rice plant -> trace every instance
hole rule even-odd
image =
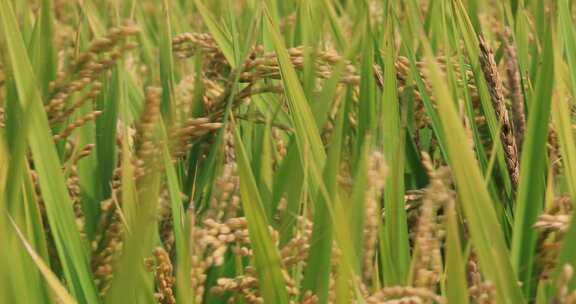
[[[576,226],[570,222],[576,194],[576,142],[574,135],[576,84],[576,9],[570,0],[122,0],[0,0],[0,303],[278,303],[283,304],[398,303],[576,303]]]

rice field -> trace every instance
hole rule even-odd
[[[429,303],[486,304],[495,303],[576,304],[576,226],[570,222],[576,199],[576,6],[569,0],[33,0],[0,0],[0,303],[151,303],[406,304]]]

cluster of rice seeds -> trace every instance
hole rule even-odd
[[[135,163],[135,178],[138,180],[158,166],[160,149],[157,149],[157,144],[155,140],[157,123],[160,118],[161,89],[154,87],[147,88],[143,111],[140,116],[140,119],[136,126],[135,145],[135,154],[132,161]]]
[[[262,47],[257,47],[253,58],[249,58],[245,63],[240,78],[242,82],[253,82],[262,79],[272,78],[273,79],[280,79],[280,69],[277,58],[275,53],[264,53]],[[313,54],[315,57],[315,71],[317,76],[323,79],[327,79],[332,75],[334,66],[343,59],[334,51],[320,51]],[[304,58],[307,52],[312,52],[311,48],[307,50],[303,47],[295,47],[287,50],[291,62],[295,69],[300,70],[304,68]],[[351,85],[359,84],[360,78],[357,74],[356,68],[350,64],[347,64],[340,82]]]
[[[57,75],[65,75],[68,70],[68,63],[76,57],[77,53],[77,44],[78,42],[77,29],[76,25],[69,24],[67,20],[55,20],[54,37],[54,47],[57,52]]]
[[[368,174],[368,185],[365,197],[365,221],[364,225],[363,272],[363,278],[366,283],[371,282],[375,273],[374,269],[378,238],[378,230],[381,220],[380,203],[385,181],[386,167],[382,153],[378,152],[373,152],[370,156]]]
[[[483,280],[482,276],[478,262],[478,259],[474,253],[471,253],[468,261],[467,270],[469,284],[468,293],[469,293],[471,302],[475,304],[496,304],[496,290],[494,285],[492,282]]]
[[[100,92],[101,88],[100,77],[106,74],[122,56],[126,52],[137,46],[127,40],[139,32],[135,26],[120,26],[111,29],[102,37],[96,38],[91,42],[87,50],[76,57],[68,67],[58,73],[56,80],[49,84],[49,99],[45,107],[52,125],[62,123],[66,120],[78,109],[88,102],[93,100]],[[71,123],[55,136],[56,141],[67,138],[73,130],[95,119],[100,114],[99,110],[82,116]]]
[[[253,304],[263,304],[264,300],[259,295],[259,287],[258,280],[256,277],[256,272],[254,268],[250,267],[245,267],[244,274],[231,278],[221,278],[217,280],[217,285],[211,289],[214,294],[222,295],[226,292],[232,292],[234,295],[229,298],[228,303],[238,303],[239,299],[238,295],[248,303]],[[294,283],[286,271],[282,271],[286,285],[287,292],[291,296],[297,296],[299,292]]]
[[[216,112],[216,107],[222,107],[221,103],[224,99],[225,95],[225,89],[219,82],[212,80],[204,75],[202,75],[202,82],[204,87],[203,104],[205,113],[211,113]]]
[[[249,246],[248,232],[245,219],[236,217],[240,207],[239,186],[239,178],[237,174],[237,166],[235,157],[234,140],[231,130],[227,129],[224,133],[223,148],[223,169],[216,181],[206,210],[202,216],[203,220],[197,223],[197,216],[190,209],[191,223],[191,279],[196,303],[202,303],[205,291],[204,285],[206,278],[206,273],[210,267],[222,265],[225,252],[231,247],[232,252],[238,256],[251,256],[252,252]]]
[[[310,291],[306,291],[303,296],[301,301],[300,304],[315,304],[319,302],[318,296],[314,294]]]
[[[190,57],[196,54],[201,54],[203,59],[202,64],[202,79],[208,79],[217,80],[221,81],[225,79],[225,71],[230,71],[230,68],[225,57],[211,35],[206,33],[182,33],[173,38],[172,43],[172,49],[176,58],[183,59]]]
[[[222,83],[205,77],[203,80],[205,91],[203,98],[204,106],[204,110],[212,119],[217,121],[222,120],[231,92],[231,81],[227,80]],[[254,82],[249,83],[239,92],[235,94],[232,103],[233,108],[237,108],[244,101],[256,95],[270,93],[279,94],[283,92],[283,88],[278,85],[257,85],[255,80]]]
[[[473,78],[473,72],[468,69],[462,71],[459,63],[455,58],[442,56],[437,56],[436,60],[443,74],[446,73],[447,68],[450,67],[456,75],[456,80],[459,84],[469,89],[470,96],[474,105],[477,106],[480,102],[478,93]],[[414,86],[414,83],[408,83],[408,76],[410,72],[410,63],[408,58],[402,56],[398,56],[395,64],[399,89],[401,92],[408,85]],[[431,92],[431,86],[428,78],[429,72],[429,68],[425,62],[418,61],[415,64],[418,75],[422,78],[427,92]],[[416,101],[421,101],[421,97],[419,91],[415,90],[414,93]],[[461,74],[465,74],[467,82],[460,78]],[[376,75],[378,79],[382,79],[382,76]],[[431,94],[430,98],[434,101],[434,96]],[[379,66],[374,66],[375,70],[379,69]],[[382,73],[379,70],[378,73]]]
[[[204,217],[218,221],[230,218],[235,217],[237,212],[240,207],[239,184],[239,178],[237,172],[237,166],[235,158],[234,139],[231,129],[227,129],[224,134],[224,139],[223,143],[224,147],[224,156],[221,175],[215,181],[212,195],[210,199],[208,208]]]
[[[71,135],[73,131],[82,126],[88,123],[96,120],[96,118],[102,114],[102,111],[94,111],[78,118],[74,121],[67,125],[65,129],[59,133],[55,135],[54,136],[54,140],[59,141],[57,140],[62,140],[67,138]]]
[[[155,263],[154,267],[154,271],[156,286],[156,291],[155,296],[159,304],[175,304],[176,302],[173,288],[176,280],[173,274],[173,268],[171,260],[169,255],[165,249],[161,247],[157,247],[154,251]]]
[[[286,16],[281,19],[279,23],[279,27],[282,33],[283,32],[289,29],[294,28],[294,27],[296,23],[297,17],[295,13],[293,13],[291,14]]]
[[[62,0],[55,0],[53,1],[54,13],[57,20],[61,20],[66,16],[68,15],[66,9],[66,2],[68,1]]]
[[[368,304],[377,304],[384,303],[393,304],[391,303],[400,304],[424,303],[429,302],[442,304],[447,302],[444,298],[432,292],[428,288],[408,287],[387,287],[381,289],[367,297],[364,301]]]
[[[519,153],[524,139],[524,135],[526,128],[526,118],[522,84],[518,61],[517,52],[516,47],[511,42],[511,34],[510,29],[506,28],[503,36],[504,46],[504,51],[506,62],[506,69],[509,92],[509,98],[512,104],[512,114],[515,138]]]
[[[231,218],[223,222],[218,222],[212,219],[206,219],[194,226],[195,219],[195,215],[191,214],[194,218],[192,227],[191,260],[191,265],[192,285],[195,291],[196,303],[202,303],[205,290],[206,273],[210,267],[223,265],[224,259],[224,255],[232,245],[236,247],[233,252],[241,256],[251,256],[252,252],[248,247],[250,240],[248,234],[246,218]]]
[[[249,266],[243,270],[243,274],[237,276],[233,278],[219,278],[216,285],[211,290],[211,292],[217,295],[222,295],[227,292],[231,292],[233,294],[228,301],[230,303],[237,303],[242,298],[248,303],[260,304],[265,303],[260,295],[259,284],[255,269]],[[282,270],[283,279],[286,285],[285,287],[289,296],[296,298],[299,294],[299,290],[296,283],[288,273],[286,270]],[[331,292],[335,291],[331,288]],[[289,303],[297,303],[292,301]]]
[[[56,25],[54,30],[56,33],[60,30],[62,26],[70,27],[76,29],[78,20],[81,16],[77,8],[77,4],[69,1],[63,0],[54,0],[53,3],[54,20]]]
[[[412,228],[418,227],[418,223],[420,214],[420,209],[422,205],[422,201],[426,190],[425,188],[423,189],[419,189],[406,191],[404,196],[405,204],[405,209],[407,216],[407,221],[409,229],[409,239],[411,244],[413,244],[415,240],[416,236],[416,229]]]
[[[310,241],[313,227],[313,223],[308,219],[301,216],[297,218],[297,228],[295,236],[285,244],[283,248],[280,251],[282,261],[285,267],[300,266],[305,266],[305,262],[308,256],[309,251],[310,247]]]
[[[504,99],[503,86],[494,57],[492,49],[487,43],[481,35],[480,38],[480,63],[487,83],[493,107],[500,126],[500,137],[504,150],[506,163],[512,186],[516,189],[519,182],[519,155],[514,132],[513,126],[509,118]]]
[[[332,246],[330,260],[330,268],[331,266],[329,277],[329,281],[327,302],[330,304],[336,303],[337,295],[336,288],[337,290],[337,280],[340,274],[340,268],[339,264],[341,260],[341,255],[342,257],[341,251],[336,242],[337,241],[333,241]],[[351,289],[353,281],[352,279],[348,284],[348,290],[349,295],[352,295],[353,290]]]
[[[184,156],[190,150],[194,140],[202,136],[221,128],[222,123],[217,122],[213,122],[209,119],[211,118],[204,117],[200,118],[189,118],[182,122],[178,127],[172,128],[171,135],[172,146],[171,151],[172,155],[176,158]]]
[[[569,285],[572,280],[574,276],[574,270],[572,266],[567,264],[563,266],[562,272],[558,279],[557,286],[557,293],[552,300],[551,303],[574,304],[576,303],[576,290],[570,290]]]
[[[190,229],[189,233],[190,237],[190,266],[191,268],[190,273],[191,281],[190,281],[194,296],[194,303],[203,304],[205,289],[205,284],[207,276],[206,273],[207,269],[212,266],[213,260],[206,257],[208,247],[206,243],[201,241],[204,236],[204,230],[196,226],[196,220],[197,218],[192,204],[191,207],[187,212],[190,219]]]
[[[252,274],[253,270],[251,270],[244,275],[240,275],[234,278],[219,278],[217,281],[217,286],[213,287],[211,291],[215,294],[221,295],[227,292],[231,292],[236,293],[241,295],[244,300],[248,303],[254,304],[259,304],[264,303],[262,299],[255,291],[258,285],[258,281],[256,277]],[[237,296],[232,296],[229,301],[229,303],[234,303],[238,301]]]
[[[172,216],[172,212],[168,188],[164,185],[158,199],[158,209],[157,213],[159,218],[158,220],[159,226],[159,235],[163,245],[166,251],[172,256],[173,251],[175,242],[174,231],[174,221]],[[185,197],[182,197],[181,201],[185,201]]]
[[[559,253],[561,242],[571,220],[572,214],[572,207],[570,198],[567,196],[561,196],[553,201],[553,203],[539,216],[537,221],[534,226],[540,233],[537,244],[538,252],[538,269],[541,279],[547,280],[556,266],[556,260]]]
[[[219,86],[213,82],[218,80],[222,81],[226,79],[226,74],[230,72],[230,68],[226,62],[223,54],[209,34],[201,33],[183,33],[173,38],[173,50],[177,58],[184,59],[201,53],[205,62],[204,76],[213,80],[203,82],[208,89]],[[280,68],[275,53],[266,53],[262,46],[255,46],[242,67],[240,74],[240,81],[249,84],[248,88],[260,80],[267,79],[280,79]],[[333,50],[319,51],[307,50],[303,46],[288,48],[289,59],[296,70],[303,70],[306,51],[314,52],[316,75],[320,80],[330,78],[334,71],[334,66],[345,59]],[[427,120],[419,91],[414,89],[416,84],[407,81],[410,71],[408,58],[399,56],[396,63],[397,78],[399,82],[399,91],[403,92],[407,87],[412,90],[417,103],[417,116],[421,118],[420,128],[430,123]],[[346,64],[340,80],[341,84],[357,87],[360,83],[360,77],[354,65],[345,60]],[[469,82],[465,85],[470,89],[473,102],[478,105],[479,99],[476,88],[473,83],[472,71],[465,71]],[[460,66],[455,62],[439,56],[438,61],[444,70],[449,63],[459,76]],[[379,87],[383,87],[383,76],[379,66],[375,65],[373,69],[374,77]],[[224,90],[224,94],[216,94],[217,98],[210,98],[209,110],[213,108],[215,103],[221,103],[229,93]],[[418,61],[417,66],[429,92],[431,90],[426,77],[426,66]],[[258,88],[257,93],[266,92],[279,93],[281,88],[275,87]],[[236,98],[242,100],[244,95],[255,95],[254,91],[242,93]]]
[[[435,170],[429,155],[424,153],[423,156],[423,163],[427,170],[430,177],[430,182],[428,186],[425,190],[416,229],[416,234],[414,242],[413,269],[413,286],[418,287],[426,288],[431,291],[435,291],[440,280],[442,269],[441,244],[444,236],[444,231],[441,220],[438,214],[445,206],[454,204],[454,199],[455,195],[451,188],[451,177],[449,169],[446,166]]]
[[[53,124],[59,123],[63,121],[70,116],[78,109],[83,105],[88,102],[93,100],[100,94],[102,86],[101,83],[96,81],[87,89],[87,93],[75,100],[73,104],[66,109],[54,115],[50,119],[50,123]]]
[[[283,87],[278,85],[261,85],[257,86],[253,82],[243,89],[237,94],[234,97],[233,106],[237,107],[239,105],[245,100],[249,98],[257,95],[269,93],[278,94],[284,92]],[[224,104],[220,103],[221,106],[217,109],[216,113],[212,114],[218,117],[222,117],[224,109]],[[224,97],[228,97],[227,95]]]
[[[196,81],[196,77],[195,73],[189,73],[191,74],[184,75],[175,87],[175,106],[178,110],[176,114],[177,116],[175,120],[180,123],[184,121],[190,117],[193,109],[194,93],[197,88],[195,86]]]
[[[284,278],[287,284],[286,288],[289,295],[296,297],[300,295],[300,290],[295,286],[299,286],[303,277],[303,272],[306,266],[306,262],[308,258],[313,227],[313,222],[309,219],[302,216],[297,217],[297,222],[295,234],[280,250],[281,259],[284,266],[283,271]],[[333,250],[332,261],[332,268],[330,281],[333,287],[337,266],[337,258],[334,254],[337,252]],[[319,299],[313,294],[309,292],[303,295],[302,303],[307,302],[314,303]],[[334,293],[333,289],[330,293]]]
[[[97,227],[97,232],[92,243],[92,249],[91,266],[98,289],[101,297],[105,295],[110,286],[115,263],[122,253],[124,226],[122,219],[121,211],[118,207],[118,202],[113,199],[109,199],[101,203],[101,212]]]
[[[203,80],[206,90],[206,94],[204,98],[206,113],[210,113],[215,120],[221,119],[230,92],[228,87],[223,87],[218,83],[226,80],[226,75],[230,70],[223,55],[210,35],[201,33],[185,33],[175,37],[173,41],[174,52],[177,57],[183,59],[198,54],[202,54],[205,61]],[[280,79],[280,71],[275,53],[265,53],[262,46],[254,46],[240,73],[240,81],[249,84],[244,90],[235,96],[234,105],[238,105],[242,100],[256,94],[265,93],[282,93],[282,88],[274,86],[264,86],[256,87],[255,83],[265,79]],[[415,83],[409,79],[410,68],[408,59],[400,56],[396,62],[397,79],[399,83],[399,92],[403,92],[409,89],[416,100],[415,109],[415,115],[418,129],[429,126],[430,122],[426,114],[420,93],[415,88]],[[318,81],[331,77],[335,65],[345,59],[332,50],[314,52]],[[347,62],[340,81],[342,84],[357,87],[360,82],[360,77],[353,65]],[[304,47],[295,47],[287,50],[293,65],[296,69],[302,69],[306,50]],[[468,81],[465,85],[470,89],[472,101],[479,110],[479,96],[473,82],[472,72],[467,70],[466,73]],[[456,75],[460,76],[460,66],[453,60],[439,57],[438,61],[444,71],[448,64],[456,71]],[[419,61],[416,65],[428,91],[432,91],[426,76],[426,66]],[[375,79],[379,87],[383,87],[383,76],[379,66],[375,65],[373,69]],[[356,120],[354,117],[349,117],[353,128]],[[329,122],[325,131],[323,135],[329,133]],[[479,124],[486,124],[482,119]]]
[[[192,281],[195,287],[197,301],[201,300],[201,296],[205,292],[202,284],[206,278],[206,272],[210,267],[222,265],[225,253],[229,248],[234,255],[242,257],[251,257],[253,253],[250,247],[251,242],[248,236],[246,218],[230,218],[223,222],[218,222],[212,219],[205,219],[200,226],[194,227],[192,251]],[[280,250],[282,262],[284,266],[283,273],[287,291],[289,295],[295,297],[299,295],[298,282],[285,269],[296,268],[302,270],[308,255],[309,245],[313,227],[311,221],[299,216],[296,235],[283,246]],[[228,292],[232,292],[232,296],[229,301],[235,304],[239,297],[250,303],[263,303],[260,294],[258,281],[255,269],[250,266],[245,266],[240,275],[230,278],[219,278],[215,286],[211,288],[210,292],[216,295],[222,295]],[[277,244],[278,233],[269,227],[272,236]],[[306,297],[306,303],[313,303],[314,296]]]
[[[282,160],[283,160],[286,155],[287,152],[285,139],[283,138],[281,130],[277,127],[273,127],[271,133],[274,144],[275,142],[275,147],[277,154],[277,158],[275,164],[276,166]]]

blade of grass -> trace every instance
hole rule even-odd
[[[13,227],[17,233],[24,247],[44,277],[46,281],[56,296],[62,303],[67,304],[73,304],[77,303],[74,299],[68,292],[56,276],[50,269],[50,268],[34,250],[25,238],[23,234],[13,219],[9,218]]]
[[[190,267],[188,258],[190,253],[188,249],[186,237],[184,233],[185,222],[184,211],[181,196],[180,185],[176,171],[174,167],[168,147],[164,144],[163,154],[163,158],[166,174],[166,181],[168,188],[171,206],[171,210],[173,221],[174,238],[176,245],[176,276],[178,281],[177,292],[177,297],[178,301],[183,302],[191,298],[192,291],[189,283]],[[162,130],[163,138],[167,138],[165,130]]]
[[[446,295],[448,303],[455,303],[468,304],[469,302],[468,288],[466,282],[466,269],[462,252],[462,248],[460,240],[460,234],[455,206],[451,205],[447,206],[446,217],[446,268],[445,272],[446,288]]]
[[[315,126],[315,120],[295,70],[290,60],[284,44],[276,26],[269,15],[265,13],[265,30],[273,45],[277,55],[285,91],[287,98],[293,122],[295,126],[296,138],[301,155],[304,155],[303,151],[310,149],[312,160],[317,164],[319,168],[323,167],[326,158],[319,132],[316,128],[310,128],[310,126]]]
[[[333,221],[332,214],[336,208],[338,197],[337,178],[340,166],[342,143],[342,135],[344,116],[344,106],[338,115],[335,128],[333,132],[328,153],[327,162],[323,172],[324,185],[330,197],[330,201],[326,200],[323,193],[319,193],[314,202],[314,210],[313,219],[314,225],[311,238],[310,252],[307,264],[312,266],[305,270],[303,285],[303,289],[312,291],[319,297],[319,303],[327,303],[328,299],[331,264],[332,249],[334,238],[334,222],[338,223],[342,223],[342,227],[346,227],[347,222],[344,216],[338,221]],[[349,273],[346,268],[347,261],[343,259],[340,266],[344,267],[341,274],[344,279]],[[346,298],[346,294],[340,294],[338,298]],[[349,251],[354,248],[348,247]]]
[[[234,131],[238,168],[238,172],[240,179],[240,191],[243,205],[248,225],[248,229],[254,252],[254,256],[255,268],[258,275],[261,293],[264,301],[268,303],[288,304],[288,295],[285,288],[285,282],[282,275],[282,267],[280,255],[271,238],[268,227],[268,221],[266,217],[260,196],[243,143],[240,133],[237,126]]]
[[[533,226],[544,205],[535,202],[543,201],[546,185],[545,181],[546,167],[546,145],[548,138],[548,126],[550,114],[554,74],[554,57],[551,34],[549,33],[542,58],[543,60],[536,85],[536,90],[530,108],[525,139],[522,151],[521,173],[515,212],[515,217],[511,253],[513,266],[523,284],[523,290],[527,296],[532,297],[537,283],[536,279],[532,277],[535,260],[537,234]]]
[[[380,254],[384,264],[384,281],[387,286],[403,285],[407,278],[410,261],[410,255],[406,214],[404,206],[404,167],[405,145],[404,140],[405,132],[401,125],[399,100],[397,90],[395,63],[396,59],[394,41],[394,22],[393,18],[388,18],[384,40],[384,80],[381,103],[381,117],[384,154],[389,167],[389,172],[384,191],[384,204],[386,216],[381,239],[387,250],[381,250]],[[387,10],[390,14],[392,10],[391,3]]]
[[[161,105],[162,113],[169,125],[175,117],[175,113],[174,88],[174,66],[172,52],[172,28],[170,20],[170,7],[167,0],[163,0],[162,5],[162,14],[163,20],[159,23],[161,24],[160,33],[159,55],[160,69],[160,78],[162,86],[162,101]]]
[[[97,298],[95,290],[91,277],[86,253],[78,231],[75,227],[75,222],[71,203],[60,167],[58,158],[39,91],[35,84],[36,79],[16,22],[16,18],[8,1],[2,0],[0,4],[0,18],[8,51],[12,64],[18,68],[13,70],[16,83],[20,97],[19,99],[23,108],[30,106],[31,123],[28,140],[39,177],[40,186],[45,203],[49,221],[52,228],[55,240],[64,270],[65,276],[74,296],[81,302],[95,302]]]

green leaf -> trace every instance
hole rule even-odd
[[[50,269],[50,268],[34,250],[25,238],[22,232],[11,217],[10,220],[22,243],[28,253],[33,261],[36,265],[44,277],[46,281],[56,296],[62,303],[67,304],[73,304],[77,303],[62,284],[54,273]]]
[[[311,290],[319,297],[319,303],[327,303],[330,289],[330,280],[332,248],[334,237],[335,223],[340,223],[341,232],[339,233],[340,239],[336,239],[342,249],[348,251],[355,251],[352,246],[343,246],[342,232],[349,233],[348,223],[343,213],[336,213],[338,205],[336,205],[338,200],[337,176],[340,169],[342,142],[343,120],[344,122],[344,106],[340,111],[332,137],[330,144],[328,158],[323,174],[324,185],[330,199],[327,199],[321,189],[314,201],[313,220],[314,225],[311,238],[310,252],[307,262],[308,267],[305,271],[303,285],[304,290]],[[343,271],[342,276],[350,275],[347,269],[352,253],[348,252],[344,252],[346,256],[341,260],[341,264]],[[339,215],[338,219],[334,218]]]
[[[326,157],[321,139],[317,128],[310,126],[315,126],[315,120],[295,70],[290,60],[284,44],[276,26],[273,24],[272,19],[268,14],[265,14],[265,30],[273,44],[277,56],[285,92],[287,97],[291,115],[295,128],[296,138],[301,156],[308,154],[306,151],[310,151],[312,159],[319,169],[323,168]]]
[[[528,297],[532,297],[535,291],[537,281],[533,277],[536,249],[537,234],[533,227],[543,207],[543,203],[534,202],[543,202],[546,186],[545,178],[546,170],[546,144],[548,140],[548,126],[550,114],[554,74],[554,56],[550,33],[544,48],[542,67],[538,74],[536,89],[533,99],[530,103],[528,122],[522,153],[521,171],[515,214],[515,218],[511,251],[513,266],[523,284],[523,289]]]
[[[88,257],[78,231],[75,227],[75,220],[72,211],[72,204],[66,187],[50,129],[39,90],[36,86],[36,79],[16,22],[16,18],[10,4],[7,0],[0,0],[0,19],[8,53],[13,67],[14,76],[19,95],[22,108],[30,107],[30,129],[27,137],[38,174],[49,222],[51,227],[66,279],[74,296],[82,303],[96,303],[97,298],[88,263]]]
[[[169,193],[173,223],[174,237],[176,245],[176,256],[177,266],[176,275],[178,284],[177,287],[177,298],[180,302],[184,302],[191,297],[192,292],[189,278],[190,272],[187,270],[190,269],[189,257],[190,253],[187,245],[188,241],[184,231],[185,224],[184,211],[181,196],[180,185],[176,171],[174,167],[168,146],[164,145],[163,154],[163,158],[166,174],[166,181]],[[165,131],[163,129],[163,138],[167,138]]]
[[[238,172],[240,179],[240,190],[243,208],[247,219],[249,235],[253,245],[255,268],[258,276],[261,294],[265,303],[274,303],[285,304],[289,303],[288,295],[285,288],[286,284],[282,275],[282,265],[279,253],[272,240],[269,230],[269,226],[256,183],[241,136],[237,127],[234,132],[235,138]]]
[[[384,266],[384,283],[389,286],[403,285],[406,281],[409,268],[410,254],[407,221],[404,203],[404,183],[405,141],[404,137],[406,133],[401,124],[399,100],[397,90],[395,63],[396,59],[394,47],[394,32],[393,19],[388,17],[387,29],[384,39],[384,80],[384,85],[381,100],[381,117],[384,155],[389,168],[389,173],[386,179],[384,191],[384,205],[386,214],[381,241],[384,246],[380,253]]]
[[[446,298],[449,303],[454,303],[469,304],[469,299],[466,274],[465,258],[462,252],[462,248],[460,240],[460,234],[455,206],[453,204],[446,207],[446,271],[445,275],[446,285]]]
[[[163,19],[161,23],[160,34],[159,56],[160,68],[160,78],[162,86],[162,100],[161,107],[163,115],[168,123],[172,123],[176,113],[174,97],[174,68],[172,50],[172,27],[170,21],[170,7],[167,2],[167,0],[163,0],[162,13]]]

